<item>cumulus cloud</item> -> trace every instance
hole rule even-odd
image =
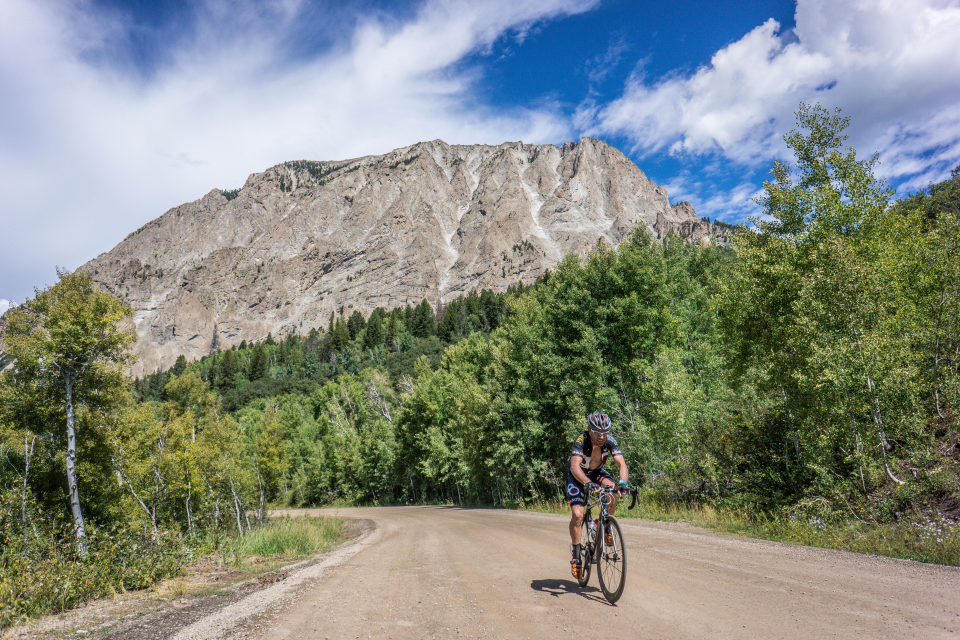
[[[4,299],[0,299],[0,316],[2,316],[7,310],[13,306],[12,301]]]
[[[248,174],[290,159],[340,159],[383,152],[424,139],[443,138],[451,142],[556,141],[571,133],[568,118],[550,106],[505,111],[479,104],[470,97],[480,72],[462,61],[505,37],[524,37],[538,22],[589,10],[598,0],[429,0],[409,16],[356,16],[342,37],[304,2],[206,1],[181,18],[185,23],[153,37],[164,49],[150,52],[142,40],[145,30],[121,14],[107,13],[86,0],[6,0],[0,4],[0,122],[0,168],[6,185],[3,219],[5,249],[0,258],[3,293],[27,296],[33,287],[53,283],[55,263],[75,268],[172,206],[198,198],[213,187],[240,187]],[[324,32],[320,51],[309,49],[311,27]],[[149,63],[138,64],[130,51],[148,51]]]
[[[873,3],[856,0],[797,0],[795,29],[787,33],[772,19],[715,53],[709,64],[689,74],[678,73],[651,79],[640,70],[627,80],[622,96],[607,105],[584,104],[576,115],[579,126],[600,135],[625,135],[637,154],[665,153],[694,157],[717,156],[742,165],[755,165],[786,153],[781,136],[795,125],[794,112],[801,101],[842,108],[845,115],[853,115],[849,141],[863,155],[881,153],[880,175],[914,188],[944,177],[960,158],[960,57],[957,53],[957,35],[960,31],[960,5],[954,0],[881,0]]]

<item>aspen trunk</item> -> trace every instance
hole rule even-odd
[[[22,516],[24,544],[28,543],[29,529],[27,498],[29,489],[28,481],[29,477],[30,465],[36,437],[30,438],[30,434],[26,434],[25,439],[24,452],[25,468],[22,480]]]
[[[192,498],[192,482],[188,482],[188,491],[185,504],[185,508],[188,521],[188,525],[191,535],[194,533],[194,522],[192,512],[192,506],[191,502]]]
[[[73,404],[73,378],[72,373],[64,373],[66,401],[67,433],[66,470],[67,477],[69,497],[77,542],[81,550],[86,551],[85,536],[85,527],[81,509],[76,471],[76,443],[75,420]]]
[[[228,473],[228,476],[235,509],[238,526],[238,533],[241,537],[243,534],[243,520],[241,503],[237,494],[234,482],[231,474]]]

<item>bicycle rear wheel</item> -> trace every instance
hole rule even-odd
[[[597,562],[598,576],[602,592],[607,600],[612,604],[620,598],[624,590],[626,570],[626,555],[624,542],[619,524],[615,517],[607,516],[607,525],[611,533],[613,544],[609,546],[601,529],[597,534],[597,547],[598,558]]]
[[[585,587],[588,583],[592,567],[592,560],[590,551],[590,547],[588,521],[585,516],[581,525],[580,542],[580,558],[582,569],[582,574],[578,581],[579,587]]]

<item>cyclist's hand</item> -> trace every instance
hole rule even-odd
[[[625,495],[630,493],[631,489],[626,482],[621,480],[617,487],[618,493],[621,495]]]
[[[587,482],[584,486],[585,491],[589,493],[596,493],[601,489],[600,485],[592,482]]]

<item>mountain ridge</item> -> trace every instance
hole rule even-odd
[[[709,241],[714,226],[700,219],[689,203],[670,204],[666,192],[614,147],[590,137],[558,146],[508,142],[497,145],[451,145],[439,140],[421,142],[383,154],[336,161],[291,160],[250,175],[240,190],[212,190],[198,200],[175,207],[133,232],[115,247],[82,266],[97,283],[134,307],[140,360],[132,372],[135,376],[171,365],[178,355],[196,358],[207,354],[215,340],[222,349],[238,342],[325,326],[340,308],[369,309],[418,303],[426,297],[434,306],[481,287],[501,291],[518,281],[529,285],[570,251],[584,257],[600,239],[614,247],[641,224],[658,238],[673,230],[691,241]]]

